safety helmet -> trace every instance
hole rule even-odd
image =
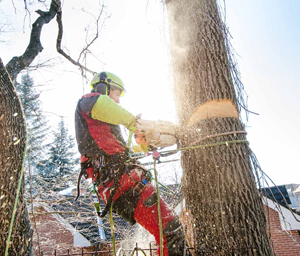
[[[97,73],[93,78],[90,84],[91,88],[94,89],[94,86],[99,83],[103,83],[106,84],[107,88],[107,92],[106,92],[108,95],[111,88],[111,86],[116,87],[121,90],[121,95],[119,96],[123,97],[124,95],[125,89],[124,85],[122,81],[119,77],[112,73],[103,71],[104,72]]]

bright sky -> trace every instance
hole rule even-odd
[[[300,174],[298,162],[300,140],[298,133],[300,105],[298,99],[300,95],[298,64],[300,52],[298,48],[300,44],[300,27],[298,15],[300,4],[298,0],[281,1],[277,0],[227,0],[226,5],[226,23],[233,37],[231,41],[235,49],[241,75],[248,97],[249,110],[260,114],[250,116],[247,123],[248,139],[263,169],[273,180],[278,185],[292,183],[300,183]],[[176,115],[172,95],[172,81],[168,53],[168,30],[166,20],[166,13],[159,0],[116,0],[105,2],[108,6],[107,13],[111,16],[106,21],[99,38],[92,50],[96,57],[88,57],[87,64],[89,68],[96,71],[106,70],[115,73],[123,79],[128,92],[122,101],[122,105],[134,114],[142,113],[144,119],[176,121]],[[62,60],[55,51],[55,44],[57,28],[55,20],[43,28],[42,42],[44,49],[40,57],[45,59],[50,55],[59,64],[55,70],[48,68],[35,74],[36,84],[47,84],[51,90],[42,92],[44,109],[66,117],[70,132],[74,134],[74,112],[78,98],[89,89],[87,82],[82,79],[77,69],[67,62]],[[78,0],[63,2],[64,35],[63,46],[67,47],[71,54],[76,59],[80,50],[84,44],[85,35],[82,24],[89,22],[91,16],[81,12],[82,6],[86,11],[95,13],[100,7],[92,0],[78,1]],[[28,19],[22,34],[22,23],[24,16],[22,8],[18,9],[18,15],[14,14],[11,1],[5,0],[0,2],[0,8],[5,11],[7,19],[15,24],[14,32],[5,34],[6,43],[1,42],[1,56],[5,64],[13,56],[22,54],[28,41]],[[59,121],[56,116],[49,115],[50,120],[55,124]],[[22,6],[23,0],[14,0],[16,6]],[[32,14],[31,20],[35,21],[36,15]],[[1,12],[1,18],[5,17]]]

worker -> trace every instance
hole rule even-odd
[[[136,117],[118,104],[125,93],[125,88],[121,79],[117,76],[109,72],[100,72],[94,76],[90,84],[92,89],[91,93],[84,95],[78,102],[75,115],[76,138],[79,151],[81,155],[81,166],[86,178],[91,178],[106,206],[103,215],[112,207],[113,211],[120,215],[131,224],[138,223],[151,233],[155,238],[158,245],[160,240],[156,189],[150,182],[147,170],[133,162],[130,157],[129,150],[124,139],[123,139],[119,125],[124,125],[131,133],[139,134],[139,130],[136,127]],[[163,256],[180,256],[185,255],[185,238],[183,228],[177,216],[161,198],[160,203],[162,220],[163,236]]]

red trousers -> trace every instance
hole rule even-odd
[[[155,187],[151,183],[147,183],[138,195],[132,196],[132,189],[134,188],[144,179],[145,175],[143,170],[136,168],[138,169],[132,169],[129,173],[125,173],[120,177],[116,192],[113,199],[114,204],[118,207],[129,207],[132,212],[131,217],[138,223],[151,233],[155,238],[157,244],[160,244],[159,226],[157,203],[157,196]],[[160,205],[162,221],[163,235],[163,255],[159,256],[180,256],[184,255],[185,238],[182,226],[176,215],[160,197]],[[98,187],[99,194],[106,205],[109,200],[114,181],[112,179],[102,186]],[[93,177],[92,173],[93,169],[88,167],[87,171],[89,179]],[[115,211],[120,215],[126,219],[127,212],[125,209],[124,214]],[[96,177],[92,178],[94,182]],[[159,248],[157,252],[161,252]]]

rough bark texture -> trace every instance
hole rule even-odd
[[[195,249],[196,255],[272,255],[266,230],[266,221],[261,200],[256,187],[250,160],[250,152],[248,145],[244,144],[232,144],[185,151],[182,156],[182,165],[184,170],[183,185],[188,207],[191,213],[194,226]],[[169,19],[170,32],[171,54],[173,66],[175,94],[180,125],[184,126],[193,112],[200,105],[210,100],[229,99],[236,105],[237,102],[224,40],[223,26],[219,16],[216,0],[171,0],[166,2]],[[201,129],[202,136],[237,131],[244,131],[244,126],[238,118],[227,117],[223,118],[209,118],[200,121],[192,127]],[[200,143],[206,144],[223,141],[236,140],[245,140],[245,134],[235,134],[208,139]],[[193,133],[182,139],[183,146],[188,146],[199,139],[199,134]]]
[[[0,255],[4,255],[8,233],[11,221],[18,188],[26,142],[26,128],[20,101],[10,78],[0,58]],[[21,189],[16,212],[16,217],[14,223],[10,247],[8,255],[31,255],[32,241],[32,231],[30,227],[27,211],[23,196],[24,188],[24,181],[21,187]]]

